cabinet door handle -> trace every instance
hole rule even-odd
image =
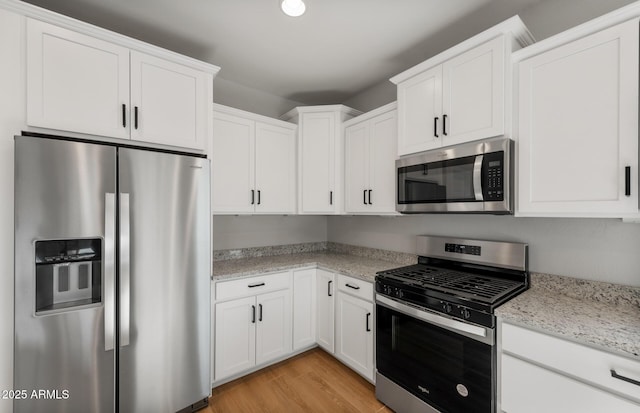
[[[438,119],[440,118],[436,117],[434,119],[434,137],[437,138],[440,136],[437,133],[437,129]]]
[[[447,120],[447,116],[449,115],[444,114],[443,117],[443,135],[446,136],[447,136],[446,128]]]
[[[328,286],[328,288],[327,293],[330,298],[332,296],[331,289],[331,285],[333,281],[331,280],[329,280],[327,284]]]
[[[367,194],[367,190],[365,190],[367,189],[363,190],[363,204],[365,205],[367,204],[367,200],[366,198]]]
[[[372,190],[368,190],[368,200],[369,205],[372,205],[373,204],[371,198],[372,200]]]
[[[330,205],[333,205],[333,191],[330,191]]]
[[[261,191],[259,190],[257,190],[257,204],[260,205],[261,203]]]
[[[126,104],[122,104],[122,126],[126,128]]]
[[[611,377],[627,382],[633,384],[637,386],[640,386],[640,381],[635,380],[618,374],[615,370],[616,369],[610,369]]]
[[[346,287],[347,287],[357,290],[361,289],[360,288],[359,286],[354,286],[348,283],[347,282]]]
[[[252,189],[251,192],[251,205],[254,205],[255,203],[255,190]]]
[[[626,165],[625,170],[625,196],[630,196],[631,194],[631,167]]]
[[[252,307],[252,323],[255,323],[256,321],[256,309],[255,305],[250,306]]]
[[[263,286],[266,284],[264,282],[260,282],[262,283],[252,284],[248,285],[248,288],[253,288]]]
[[[135,106],[134,109],[134,127],[137,131],[138,127],[138,106]]]
[[[263,308],[262,304],[259,304],[259,321],[262,322],[263,320]]]
[[[371,330],[369,323],[370,318],[371,314],[369,311],[366,316],[366,331],[368,332],[372,331]]]

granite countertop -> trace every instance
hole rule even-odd
[[[375,280],[376,272],[405,265],[399,262],[330,251],[318,251],[293,254],[222,260],[213,262],[213,281],[239,278],[269,272],[275,272],[316,265],[324,269],[362,279],[371,282]]]
[[[623,355],[640,361],[640,287],[631,287],[561,276],[531,273],[531,288],[496,309],[496,315],[502,320]],[[373,282],[376,272],[416,263],[416,255],[330,243],[314,243],[280,247],[268,247],[234,251],[228,250],[219,252],[213,264],[213,281],[218,281],[317,265],[321,268]]]
[[[566,277],[532,274],[532,285],[529,290],[510,300],[496,310],[496,314],[500,319],[536,330],[624,355],[640,361],[640,288],[628,287],[605,283],[587,281]]]

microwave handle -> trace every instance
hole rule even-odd
[[[484,155],[477,155],[475,159],[473,171],[473,184],[475,199],[477,201],[483,201],[482,175],[482,168]]]

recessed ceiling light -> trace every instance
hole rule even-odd
[[[283,12],[289,16],[296,17],[300,16],[305,13],[306,7],[302,0],[281,0],[281,8]]]

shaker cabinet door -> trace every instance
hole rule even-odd
[[[207,99],[207,85],[205,73],[171,62],[141,53],[131,51],[131,137],[135,140],[198,149],[205,148],[207,137],[208,110]]]
[[[519,148],[518,213],[522,215],[545,216],[603,216],[620,217],[638,213],[638,82],[639,57],[638,18],[547,51],[519,63],[519,98],[518,121]]]
[[[251,368],[256,364],[256,354],[255,350],[256,338],[256,315],[255,296],[246,298],[215,304],[215,359],[214,368],[216,381]]]
[[[289,354],[292,348],[292,330],[291,301],[290,290],[287,289],[257,296],[256,323],[256,364],[261,364]]]
[[[345,210],[348,212],[367,212],[369,208],[368,199],[369,190],[371,190],[369,175],[370,158],[369,153],[369,136],[370,124],[366,122],[345,128]]]
[[[33,19],[27,19],[27,125],[125,139],[129,139],[129,50],[125,48],[88,36]]]

